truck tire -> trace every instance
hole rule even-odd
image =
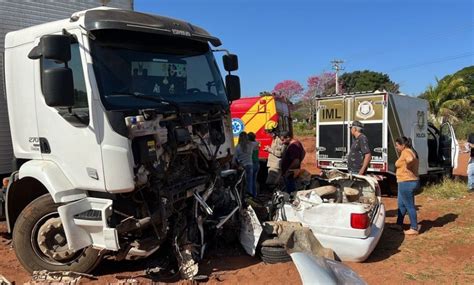
[[[264,262],[269,264],[282,263],[287,262],[292,260],[290,256],[287,252],[285,248],[281,247],[262,246],[261,249],[261,257]]]
[[[50,195],[46,194],[37,198],[25,207],[19,216],[15,224],[13,232],[13,245],[17,258],[26,270],[31,273],[38,270],[59,271],[71,271],[85,273],[91,272],[101,261],[101,256],[98,250],[88,247],[75,252],[68,250],[67,246],[67,242],[57,209],[58,205],[54,203]]]

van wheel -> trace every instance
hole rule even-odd
[[[262,260],[266,263],[271,264],[287,262],[292,260],[290,256],[287,252],[285,248],[281,247],[262,246],[261,249],[261,254]]]
[[[71,271],[85,273],[90,273],[100,262],[101,258],[99,251],[90,247],[75,251],[69,250],[66,238],[60,218],[57,209],[58,205],[54,203],[50,195],[46,194],[37,198],[28,205],[20,214],[15,224],[13,232],[13,244],[17,258],[26,270],[31,273],[38,270],[59,271]]]

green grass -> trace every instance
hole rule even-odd
[[[296,136],[315,136],[315,129],[311,126],[304,122],[298,122],[293,124],[293,131]]]
[[[423,195],[425,195],[434,198],[448,199],[451,198],[460,198],[464,197],[467,193],[467,187],[466,183],[457,179],[444,178],[441,182],[426,185],[423,189]]]

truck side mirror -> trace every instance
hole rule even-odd
[[[52,67],[54,68],[44,69],[42,76],[42,89],[46,104],[51,107],[69,107],[74,106],[74,90],[72,70],[66,67]]]
[[[46,35],[41,38],[39,45],[31,50],[28,56],[31,59],[37,59],[41,57],[45,59],[50,59],[61,62],[65,63],[71,60],[71,55],[70,49],[71,41],[71,37],[68,35]]]
[[[238,70],[238,59],[237,55],[233,54],[224,54],[223,57],[224,69],[229,72]]]
[[[240,81],[239,77],[235,75],[226,75],[225,79],[226,83],[227,97],[229,101],[239,100],[241,96]]]

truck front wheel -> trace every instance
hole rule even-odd
[[[99,251],[91,247],[82,249],[78,251],[73,251],[69,250],[66,238],[60,218],[57,209],[58,205],[54,203],[50,195],[46,194],[37,198],[28,205],[20,214],[15,224],[13,232],[13,244],[17,258],[27,271],[31,273],[38,270],[59,271],[71,271],[85,273],[92,271],[99,263],[101,258]]]

